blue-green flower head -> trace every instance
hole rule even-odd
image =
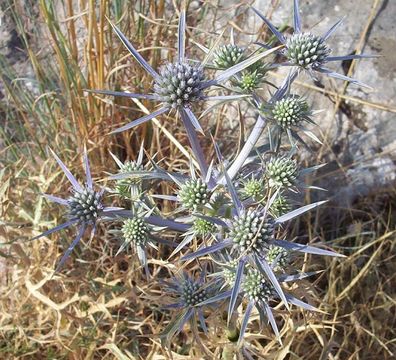
[[[149,232],[149,228],[146,223],[143,217],[138,215],[136,215],[132,218],[124,220],[124,222],[121,230],[124,238],[127,243],[132,243],[137,246],[145,246],[148,240]]]
[[[191,107],[191,104],[199,100],[203,97],[202,89],[202,85],[205,79],[202,67],[198,65],[191,65],[187,63],[178,63],[168,63],[160,69],[160,76],[155,79],[154,92],[165,105],[173,108],[182,107]]]
[[[324,40],[320,36],[316,36],[310,33],[296,33],[287,39],[286,44],[286,49],[285,54],[288,59],[292,64],[306,68],[309,67],[318,67],[326,62],[326,58],[330,55],[331,50],[326,44]]]
[[[189,209],[194,210],[199,207],[206,205],[208,203],[210,196],[210,192],[206,183],[200,178],[190,179],[185,182],[181,187],[178,193],[182,204],[185,208]]]
[[[266,256],[266,261],[273,266],[275,270],[281,270],[285,268],[289,263],[290,261],[290,252],[283,248],[278,246],[271,246]]]
[[[254,269],[250,269],[245,276],[243,284],[243,289],[245,293],[249,300],[252,300],[256,302],[263,302],[267,303],[275,294],[273,287],[270,283],[266,281],[264,277],[258,270]]]
[[[238,261],[236,260],[232,260],[225,264],[223,268],[222,274],[226,283],[231,287],[233,287],[235,282],[238,263]]]
[[[75,218],[82,222],[91,223],[95,223],[97,219],[99,214],[103,208],[101,201],[102,193],[98,192],[86,186],[79,190],[75,189],[73,196],[68,199],[69,213],[70,218]]]
[[[260,200],[262,197],[263,199],[265,189],[263,181],[256,179],[253,178],[248,180],[244,183],[243,193],[248,197],[254,198],[252,199],[256,200]]]
[[[282,128],[287,129],[293,126],[297,126],[310,115],[309,107],[307,103],[303,98],[293,95],[289,95],[275,102],[272,109],[272,115],[274,119]]]
[[[230,226],[230,236],[236,248],[241,252],[249,251],[250,252],[254,251],[260,253],[265,252],[268,248],[270,242],[274,237],[274,220],[268,216],[264,217],[260,212],[249,209],[233,219]]]
[[[269,180],[269,187],[290,187],[294,185],[298,174],[298,169],[296,161],[287,157],[283,157],[272,158],[268,163],[266,167],[266,174]]]
[[[217,51],[215,51],[213,62],[220,69],[227,69],[237,64],[245,59],[244,53],[244,49],[236,45],[232,44],[228,44],[219,47]]]
[[[270,209],[270,213],[275,217],[273,218],[277,218],[291,211],[292,209],[291,205],[288,198],[286,196],[282,195],[278,195],[274,202],[271,204]]]
[[[181,296],[185,305],[185,306],[189,306],[193,307],[198,305],[202,302],[208,299],[208,295],[205,289],[200,283],[192,281],[191,279],[187,279],[182,285],[182,291]]]
[[[209,221],[206,220],[201,218],[197,218],[194,220],[193,227],[194,231],[197,235],[201,236],[205,236],[210,234],[214,232],[216,228],[214,224]]]

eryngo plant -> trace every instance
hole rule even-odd
[[[319,310],[290,293],[299,286],[298,281],[316,274],[301,272],[295,265],[298,255],[304,253],[326,256],[344,256],[331,250],[290,240],[284,226],[297,217],[326,203],[322,201],[298,207],[289,197],[293,194],[317,187],[304,185],[304,176],[320,168],[322,164],[305,169],[298,164],[298,148],[306,144],[296,131],[301,130],[316,142],[320,142],[314,134],[303,127],[303,122],[312,123],[313,114],[307,98],[292,92],[294,82],[302,70],[321,72],[357,84],[358,81],[334,73],[324,67],[325,63],[337,60],[361,58],[366,56],[331,57],[326,40],[339,25],[339,22],[322,37],[302,32],[297,1],[294,1],[294,34],[288,37],[282,34],[263,16],[256,10],[283,46],[268,51],[249,52],[248,48],[235,45],[233,33],[231,43],[221,44],[210,49],[202,46],[208,57],[201,62],[186,59],[184,34],[186,23],[185,11],[181,11],[178,28],[178,52],[175,61],[163,65],[158,73],[154,70],[116,26],[111,25],[127,49],[153,78],[153,89],[151,94],[93,90],[101,94],[151,100],[162,103],[159,109],[114,131],[127,130],[173,109],[180,115],[191,145],[191,153],[199,165],[196,169],[191,160],[189,169],[183,172],[166,171],[152,158],[149,166],[143,164],[143,145],[136,160],[123,161],[112,155],[118,166],[118,173],[110,177],[116,181],[113,197],[120,200],[125,208],[108,208],[103,205],[103,191],[94,189],[85,153],[87,185],[81,186],[58,157],[53,155],[74,187],[70,198],[66,200],[47,195],[49,199],[67,207],[70,220],[39,236],[44,236],[73,224],[79,224],[79,234],[61,260],[57,270],[80,240],[87,226],[94,226],[101,219],[113,220],[117,229],[113,231],[121,242],[118,253],[130,247],[134,248],[140,263],[147,273],[151,255],[151,248],[157,249],[156,242],[170,246],[169,259],[174,277],[169,282],[155,277],[149,281],[166,285],[161,287],[161,299],[169,296],[174,300],[163,307],[177,311],[161,334],[165,345],[170,346],[172,338],[190,322],[194,334],[207,333],[212,314],[224,305],[227,310],[227,321],[223,325],[235,328],[240,317],[239,342],[243,340],[245,331],[249,325],[253,308],[257,308],[263,326],[269,322],[279,341],[281,341],[274,312],[277,305],[284,305],[288,310],[291,304],[310,311]],[[214,153],[205,153],[196,134],[196,130],[205,133],[193,112],[206,100],[231,100],[245,101],[244,106],[248,106],[257,113],[257,119],[240,152],[226,154],[233,161],[225,161],[214,138]],[[291,71],[278,88],[267,97],[268,91],[261,93],[258,84],[266,85],[262,80],[267,70],[284,64],[299,68]],[[288,62],[262,65],[259,60],[279,49]],[[224,95],[224,87],[215,87],[228,79],[237,94]],[[158,194],[158,182],[167,182],[174,193]],[[164,200],[171,202],[173,212],[165,214],[157,202]],[[268,132],[268,142],[261,146],[257,146],[259,139],[265,141],[264,131]],[[208,79],[206,67],[219,71]],[[205,92],[211,86],[218,93],[209,97]],[[169,235],[176,241],[170,243],[162,239],[162,234]],[[285,145],[284,133],[291,145]],[[209,165],[206,158],[216,158]],[[302,289],[298,293],[307,298]],[[207,63],[213,54],[212,64]],[[294,286],[283,286],[291,282]],[[238,92],[245,92],[242,98]]]

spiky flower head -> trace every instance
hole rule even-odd
[[[178,194],[181,200],[182,205],[186,208],[194,210],[198,207],[207,204],[209,200],[210,194],[206,183],[202,179],[198,178],[196,179],[190,179],[185,182],[181,187]]]
[[[323,64],[326,60],[331,51],[324,41],[320,36],[316,36],[310,33],[296,33],[287,39],[285,55],[292,64],[306,68],[309,67],[317,67]]]
[[[181,106],[185,106],[190,107],[193,102],[199,100],[203,97],[201,86],[204,80],[204,76],[203,69],[198,65],[192,65],[185,63],[168,63],[161,68],[160,73],[160,77],[155,81],[154,90],[155,93],[163,103],[174,108]]]
[[[238,85],[243,91],[248,93],[252,92],[258,88],[259,88],[262,78],[255,72],[249,73],[251,72],[244,72],[241,76],[240,81],[239,79]]]
[[[265,188],[264,184],[262,180],[252,178],[245,182],[243,191],[246,196],[249,197],[253,198],[255,200],[260,200],[264,195]]]
[[[265,217],[257,211],[249,209],[233,219],[230,228],[230,237],[241,253],[249,249],[250,251],[263,252],[268,248],[270,242],[274,236],[274,220],[268,216]]]
[[[267,282],[262,274],[258,270],[254,269],[250,269],[247,273],[244,280],[243,285],[243,289],[249,300],[267,302],[271,299],[274,294],[274,290],[272,286]]]
[[[216,228],[214,224],[204,219],[200,218],[196,218],[194,221],[193,225],[193,229],[196,234],[200,236],[205,236],[210,234],[215,231]]]
[[[298,169],[296,161],[290,158],[284,156],[271,159],[268,163],[266,167],[266,174],[269,180],[269,187],[289,187],[293,186],[297,177],[298,173]]]
[[[121,230],[126,242],[131,243],[137,246],[143,246],[147,244],[149,233],[149,228],[144,220],[143,216],[135,215],[134,218],[125,219]]]
[[[273,265],[276,271],[277,270],[283,269],[289,264],[290,260],[290,252],[283,248],[278,246],[271,246],[266,256],[266,261],[270,264],[276,263]]]
[[[244,53],[244,49],[236,45],[231,44],[227,44],[219,47],[219,49],[215,52],[213,61],[216,66],[221,69],[227,69],[239,63],[245,59]]]
[[[238,261],[236,260],[232,260],[225,264],[225,265],[223,268],[222,274],[224,278],[228,285],[233,286],[235,282],[238,263]]]
[[[116,185],[116,191],[120,194],[124,196],[129,196],[131,192],[131,187],[137,186],[141,183],[141,179],[139,177],[131,175],[130,177],[123,179],[121,179],[117,180]],[[145,169],[144,168],[142,164],[140,164],[135,161],[128,161],[123,164],[122,164],[120,168],[119,173],[129,173],[137,171],[141,171]]]
[[[291,206],[287,197],[283,195],[278,195],[277,197],[271,205],[270,210],[271,214],[276,218],[277,218],[291,211]]]
[[[182,291],[181,295],[184,302],[185,306],[195,306],[208,299],[208,295],[205,288],[199,283],[195,282],[190,279],[186,279],[182,285]]]
[[[104,208],[101,202],[102,192],[97,192],[92,189],[88,187],[84,187],[81,191],[75,190],[73,196],[68,200],[69,210],[69,214],[71,218],[76,218],[83,222],[87,222],[94,223],[98,217],[99,212]]]
[[[278,124],[280,126],[285,129],[295,126],[302,122],[310,113],[308,104],[304,99],[298,96],[290,95],[275,102],[272,111],[272,115],[274,119]]]

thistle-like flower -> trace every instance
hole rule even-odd
[[[277,240],[274,235],[274,226],[292,219],[309,210],[314,208],[324,202],[320,202],[305,206],[277,218],[273,219],[269,216],[268,211],[278,194],[277,191],[269,200],[265,207],[261,205],[255,208],[246,209],[239,198],[234,185],[226,172],[219,149],[215,144],[217,155],[224,173],[228,190],[231,196],[234,215],[233,219],[223,219],[207,216],[206,219],[223,227],[223,232],[215,235],[216,240],[211,246],[204,246],[192,253],[185,255],[181,260],[189,260],[210,254],[214,255],[223,252],[226,248],[231,249],[231,256],[238,261],[235,278],[235,283],[233,288],[230,292],[230,300],[228,312],[228,317],[232,316],[239,294],[242,280],[246,265],[248,264],[256,266],[260,272],[267,277],[276,292],[285,305],[287,306],[287,300],[285,295],[273,270],[267,261],[266,257],[271,245],[279,246],[287,250],[293,250],[316,254],[332,256],[341,256],[331,251],[319,249],[314,247],[293,243],[283,240]]]
[[[230,228],[230,237],[238,251],[241,253],[253,251],[259,253],[265,252],[268,248],[270,243],[274,238],[274,221],[269,216],[265,216],[259,212],[254,210],[248,209],[237,216],[231,221]]]
[[[266,258],[267,262],[273,267],[275,271],[280,270],[284,270],[284,269],[290,262],[290,255],[291,255],[289,251],[281,247],[272,245],[267,253]]]
[[[214,65],[220,69],[227,69],[239,63],[245,59],[245,50],[242,48],[234,44],[226,44],[228,45],[223,45],[218,48],[215,52],[213,61]]]
[[[243,189],[242,191],[243,195],[256,201],[261,201],[264,196],[265,190],[265,186],[264,182],[260,179],[251,178],[249,179],[243,183]]]
[[[255,269],[250,269],[247,273],[244,279],[242,288],[246,295],[248,299],[257,302],[261,301],[264,302],[268,302],[271,298],[275,296],[276,293],[270,283],[268,283],[262,273]]]
[[[33,238],[34,239],[49,235],[57,231],[68,227],[76,223],[79,227],[78,234],[62,257],[55,271],[58,272],[84,234],[87,227],[92,225],[91,237],[94,235],[97,221],[106,216],[110,215],[119,208],[105,207],[102,202],[103,190],[96,191],[93,186],[89,163],[86,151],[84,151],[84,160],[86,176],[87,180],[84,186],[80,185],[76,179],[56,154],[50,148],[50,151],[72,185],[72,195],[67,199],[63,199],[52,195],[44,194],[47,199],[67,207],[69,220],[68,221],[49,230]]]
[[[178,198],[179,196],[181,202],[184,207],[191,210],[195,210],[200,207],[205,206],[209,201],[210,196],[210,192],[206,183],[200,178],[192,178],[183,183],[178,193]]]
[[[202,218],[196,218],[193,223],[193,230],[196,235],[200,236],[205,237],[211,234],[216,230],[216,226],[212,223],[209,221]]]
[[[116,180],[115,188],[115,192],[126,198],[136,200],[140,198],[143,192],[142,185],[142,178],[140,175],[145,169],[143,162],[143,143],[136,160],[130,160],[123,163],[116,156],[110,152],[110,154],[116,163],[119,168],[118,174],[125,175],[127,176],[120,178]],[[134,173],[140,174],[136,176]]]
[[[182,330],[185,324],[190,320],[195,319],[191,322],[191,326],[197,326],[196,318],[206,334],[207,332],[207,326],[206,326],[202,303],[215,293],[217,286],[217,284],[205,283],[205,271],[202,271],[200,276],[197,280],[184,273],[182,275],[178,274],[173,278],[171,282],[165,282],[167,292],[171,294],[174,302],[166,306],[166,308],[173,309],[178,309],[178,315],[164,330],[161,335],[167,346],[173,337]],[[221,300],[211,302],[213,303]]]
[[[308,117],[310,116],[311,112],[307,103],[303,98],[297,96],[289,95],[275,102],[272,109],[272,115],[277,124],[283,128],[283,129],[287,129],[298,125]]]
[[[281,194],[279,194],[274,201],[271,206],[269,210],[272,215],[276,218],[281,216],[291,211],[292,209],[291,205],[287,197]]]
[[[144,210],[143,205],[137,206],[136,205],[132,207],[129,217],[124,219],[120,231],[112,231],[122,236],[123,242],[116,255],[123,251],[126,247],[130,246],[134,248],[141,264],[144,266],[147,276],[149,276],[149,272],[147,262],[147,249],[149,246],[158,251],[156,244],[159,240],[153,236],[157,229],[146,221],[151,215],[154,209],[148,210]]]
[[[260,12],[256,9],[252,8],[255,13],[261,18],[284,47],[282,54],[288,60],[281,65],[295,66],[308,71],[313,78],[313,72],[319,72],[335,78],[353,83],[362,86],[367,86],[359,81],[331,70],[325,67],[326,63],[338,61],[369,58],[375,57],[368,55],[362,55],[330,56],[331,50],[325,41],[332,35],[342,22],[343,18],[336,23],[322,36],[313,35],[309,32],[302,32],[301,18],[299,12],[299,4],[298,0],[294,0],[294,33],[289,37],[285,36],[277,30],[275,26]],[[268,48],[265,44],[263,47]]]
[[[288,157],[283,156],[279,157],[273,158],[267,163],[265,171],[268,178],[270,187],[275,187],[282,188],[280,187],[289,188],[294,185],[298,175],[298,167],[296,161]]]
[[[204,96],[203,91],[209,87],[217,85],[253,64],[257,61],[275,51],[272,49],[252,56],[236,63],[222,72],[212,80],[206,80],[204,74],[202,64],[195,65],[188,62],[185,56],[185,37],[186,15],[183,9],[180,14],[178,29],[178,52],[176,62],[165,64],[160,70],[158,74],[143,57],[139,53],[120,30],[114,24],[110,24],[124,45],[132,55],[140,64],[154,79],[154,85],[153,94],[137,94],[126,92],[119,92],[103,90],[88,90],[92,92],[108,95],[151,100],[162,102],[162,107],[150,114],[131,122],[124,126],[112,132],[114,133],[121,132],[146,122],[157,116],[175,109],[180,113],[182,120],[191,140],[193,129],[203,132],[198,120],[191,110],[191,106],[198,101],[216,99]],[[225,96],[228,100],[241,97],[239,95]]]
[[[192,65],[185,63],[169,63],[161,68],[159,78],[155,80],[154,91],[163,104],[166,104],[172,108],[185,107],[190,108],[193,103],[203,98],[201,86],[204,81],[204,73],[202,68],[198,65]]]

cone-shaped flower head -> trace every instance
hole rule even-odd
[[[190,107],[193,102],[201,99],[203,95],[202,92],[202,84],[204,80],[204,75],[203,70],[198,64],[197,66],[184,63],[169,63],[161,68],[159,77],[155,81],[154,89],[155,93],[165,105],[175,108],[180,107],[178,106]]]
[[[274,237],[274,221],[268,216],[265,217],[257,211],[249,209],[233,219],[230,228],[230,237],[240,252],[243,252],[249,249],[260,253],[265,251],[268,249],[269,243]]]
[[[275,293],[273,288],[271,284],[265,280],[264,276],[258,271],[255,269],[250,269],[247,273],[244,280],[243,285],[243,289],[249,300],[253,300],[257,302],[260,301],[267,303],[272,297]]]
[[[241,89],[245,92],[251,92],[257,89],[259,86],[262,79],[260,76],[258,76],[256,72],[249,73],[245,72],[246,73],[243,73],[239,82],[239,85]]]
[[[227,44],[219,47],[217,51],[215,52],[213,61],[216,66],[221,69],[227,69],[237,64],[245,59],[244,53],[244,49],[236,45],[231,44]]]
[[[278,157],[270,160],[266,167],[266,174],[269,179],[269,183],[270,187],[289,187],[293,186],[297,177],[298,173],[298,169],[296,161],[287,157]]]
[[[190,179],[185,182],[181,187],[178,194],[181,200],[182,205],[186,208],[193,210],[200,206],[203,206],[208,203],[210,195],[207,185],[202,179],[198,178],[196,179]]]
[[[94,223],[98,217],[98,213],[103,209],[101,202],[102,193],[93,190],[88,187],[84,187],[81,191],[75,189],[72,197],[68,199],[69,210],[69,214],[71,218],[76,218],[82,222],[89,222]]]
[[[124,238],[126,242],[131,243],[137,246],[145,246],[147,242],[149,234],[149,229],[142,216],[135,215],[135,217],[128,219],[124,220],[124,223],[122,227],[122,233]]]
[[[223,269],[222,274],[225,280],[230,287],[233,287],[235,282],[237,269],[238,265],[238,261],[237,260],[233,260],[227,263],[226,263]]]
[[[266,259],[269,264],[273,264],[275,270],[282,269],[283,269],[289,264],[290,260],[290,252],[283,248],[278,246],[271,246],[266,256]]]
[[[277,218],[291,211],[291,206],[288,200],[288,198],[282,195],[278,195],[274,202],[271,204],[270,211],[272,215],[276,218]]]
[[[272,111],[272,115],[275,120],[282,128],[286,129],[297,125],[303,121],[306,117],[310,115],[309,106],[305,100],[297,96],[290,95],[283,98],[275,102]]]
[[[297,33],[299,34],[294,34],[289,38],[287,39],[286,46],[286,56],[290,62],[298,66],[307,67],[311,66],[316,67],[320,66],[325,62],[327,57],[331,51],[324,41],[320,36],[316,36],[310,33]]]
[[[129,176],[128,178],[122,179],[117,180],[116,185],[116,189],[118,193],[125,196],[129,196],[131,192],[131,187],[138,185],[141,183],[141,178],[133,176]],[[130,173],[136,171],[143,171],[144,169],[143,165],[138,163],[135,161],[128,161],[123,164],[120,167],[119,173],[123,174],[124,173]]]
[[[260,180],[252,178],[245,182],[243,191],[246,196],[249,197],[253,198],[254,200],[258,200],[262,198],[264,196],[264,192],[265,190],[263,182]]]
[[[191,279],[187,279],[182,285],[182,298],[185,305],[186,306],[195,306],[206,300],[208,297],[208,295],[204,287],[200,283],[192,281]]]
[[[214,224],[204,219],[200,218],[196,218],[194,221],[193,226],[194,231],[197,235],[204,236],[208,235],[215,231],[216,228]]]

